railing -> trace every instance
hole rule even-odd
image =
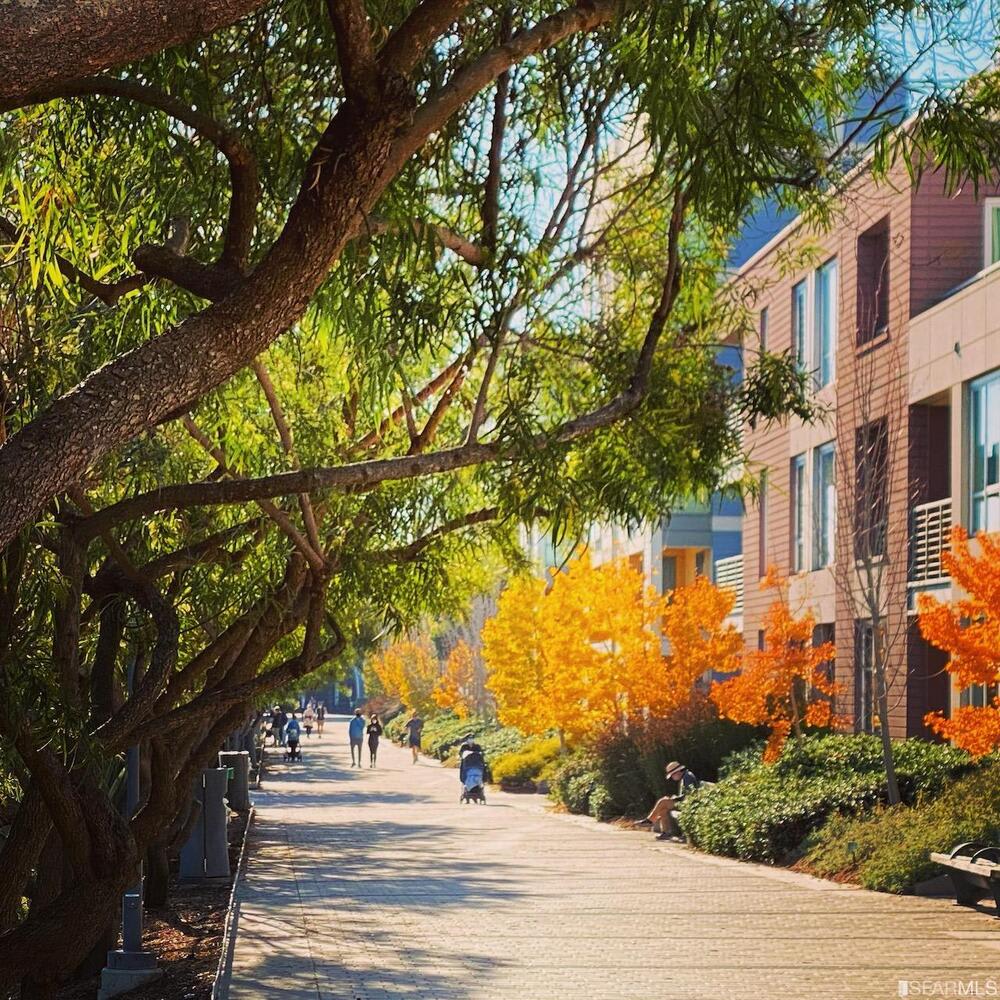
[[[909,579],[911,584],[920,584],[947,579],[948,575],[942,566],[941,554],[948,549],[952,520],[952,501],[950,497],[940,500],[914,506],[911,517],[911,561]]]
[[[735,602],[731,614],[736,615],[743,613],[744,597],[743,566],[743,554],[733,556],[715,561],[715,582],[718,587],[732,590],[735,594]]]

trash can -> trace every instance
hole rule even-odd
[[[187,879],[206,878],[228,878],[230,874],[227,832],[228,809],[224,798],[229,780],[229,768],[210,768],[203,771],[201,777],[196,783],[195,793],[201,807],[199,816],[180,854],[180,876]]]
[[[219,768],[227,768],[232,772],[228,782],[227,795],[229,807],[236,812],[248,812],[251,806],[249,781],[250,769],[250,755],[248,751],[223,751],[219,753]]]

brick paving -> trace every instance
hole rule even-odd
[[[950,901],[880,895],[787,872],[713,858],[633,832],[547,812],[540,798],[492,793],[486,806],[459,805],[457,774],[430,761],[412,766],[408,752],[383,744],[379,770],[350,769],[345,723],[330,719],[323,741],[306,740],[304,765],[276,765],[256,798],[257,814],[248,871],[238,890],[237,930],[228,1000],[426,1000],[544,1000],[572,996],[576,1000],[793,1000],[897,997],[900,980],[915,981],[926,996],[991,995],[1000,982],[1000,921],[984,913],[956,908]]]

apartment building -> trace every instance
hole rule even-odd
[[[729,578],[742,579],[743,626],[748,648],[760,645],[763,615],[775,596],[761,585],[769,565],[788,575],[791,604],[811,611],[817,621],[815,641],[834,641],[838,653],[833,669],[841,691],[836,708],[864,732],[874,724],[872,664],[876,643],[888,652],[890,728],[893,736],[925,735],[924,714],[955,703],[941,653],[922,641],[914,619],[915,595],[926,588],[947,596],[951,589],[939,560],[953,522],[978,530],[1000,530],[1000,216],[996,189],[947,191],[942,174],[930,171],[914,186],[901,166],[879,183],[861,167],[837,200],[834,226],[819,231],[801,219],[791,223],[736,272],[729,287],[752,304],[755,330],[742,336],[748,364],[755,350],[791,351],[810,377],[819,418],[745,430],[745,443],[760,484],[759,499],[747,505],[743,526],[742,574],[729,561],[724,568]]]

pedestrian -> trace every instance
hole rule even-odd
[[[288,720],[288,716],[280,705],[276,705],[273,717],[273,724],[272,729],[275,740],[275,746],[285,746],[285,727]]]
[[[288,751],[288,756],[293,760],[297,758],[301,759],[299,751],[299,746],[301,731],[301,725],[296,716],[294,709],[291,717],[287,722],[285,726],[285,740]]]
[[[317,707],[316,712],[316,726],[318,738],[321,738],[324,730],[325,716],[326,712],[324,703],[321,702]]]
[[[410,718],[405,725],[408,736],[408,744],[411,750],[413,764],[417,764],[421,745],[421,736],[424,723],[416,711],[413,711]]]
[[[677,781],[679,791],[676,795],[663,797],[658,800],[646,818],[638,823],[640,825],[659,826],[660,833],[657,839],[664,840],[676,839],[679,832],[673,814],[687,793],[701,787],[701,781],[684,765],[676,761],[671,761],[666,765],[665,774],[668,781]]]
[[[367,730],[369,751],[370,751],[370,767],[375,769],[376,765],[378,747],[383,728],[378,716],[376,713],[371,713],[370,720]]]
[[[349,736],[351,752],[351,765],[361,768],[363,740],[366,728],[361,709],[356,707],[354,717],[350,720],[349,727]],[[355,750],[357,758],[355,762]]]
[[[307,738],[311,738],[311,732],[314,724],[315,716],[315,712],[311,701],[307,706],[303,714],[303,721],[306,732]]]

